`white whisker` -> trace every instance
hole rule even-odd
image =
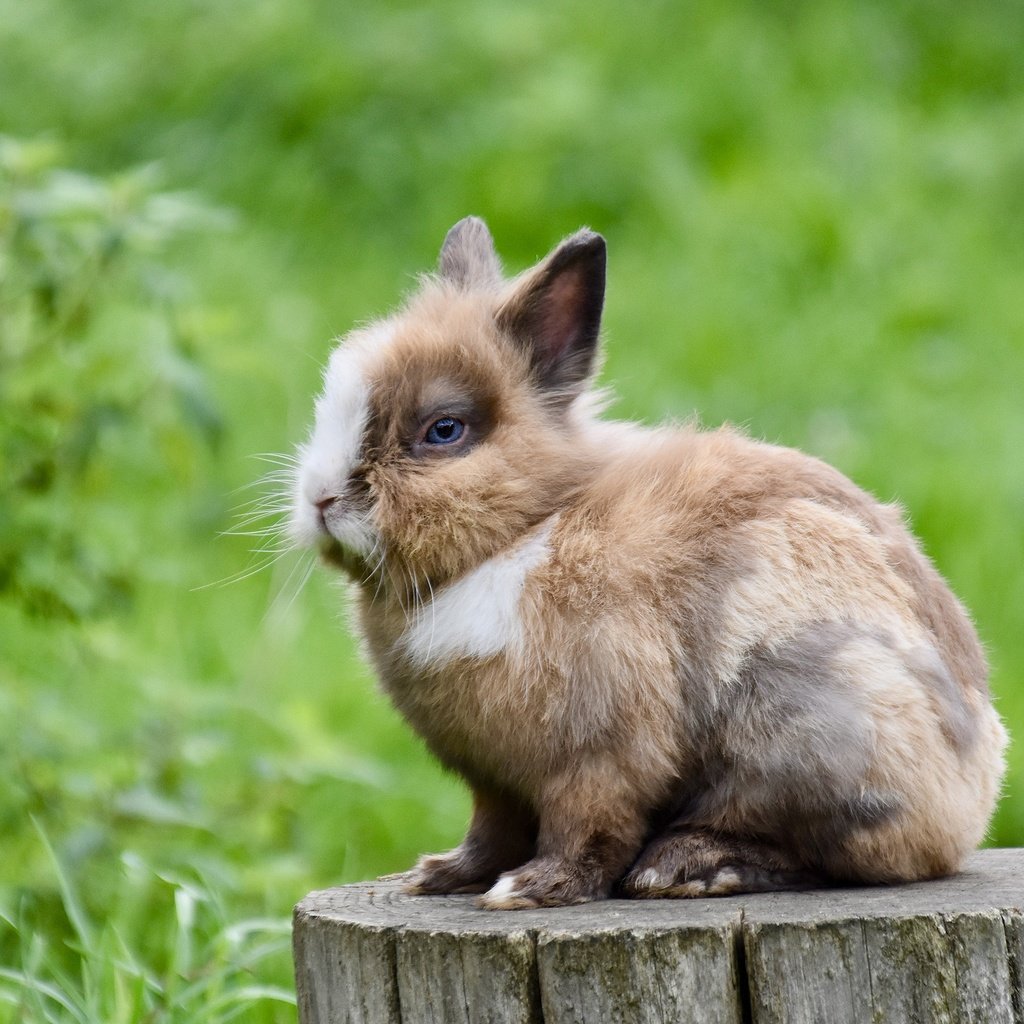
[[[285,616],[308,581],[316,565],[316,556],[311,552],[298,560],[292,567],[270,604],[264,617],[264,621]],[[299,576],[298,583],[291,596],[285,602],[285,597],[291,586],[292,581],[296,576],[297,572]]]
[[[288,519],[293,507],[291,493],[301,460],[299,454],[281,453],[257,453],[253,458],[270,464],[274,467],[256,479],[233,490],[233,494],[256,488],[263,488],[265,492],[241,502],[228,510],[232,523],[216,535],[223,537],[250,537],[264,542],[249,550],[250,559],[245,567],[220,580],[193,589],[199,590],[224,586],[242,581],[274,565],[296,547],[289,537]]]
[[[368,582],[375,574],[377,577],[377,582],[374,590],[373,601],[377,601],[386,576],[385,562],[387,555],[387,548],[379,538],[374,541],[374,545],[371,551],[370,557],[372,558],[380,548],[380,556],[364,582]]]
[[[251,565],[235,573],[216,581],[191,588],[192,592],[215,588],[219,588],[240,582],[270,567],[287,554],[291,548],[287,548],[275,553],[256,550],[250,553],[257,554],[261,553],[271,555],[255,566]]]
[[[288,509],[268,509],[262,511],[232,516],[233,523],[231,528],[236,529],[255,525],[261,520],[268,519],[272,517],[280,517],[285,513],[289,511]]]
[[[427,660],[429,663],[430,653],[433,647],[436,621],[436,608],[435,597],[431,581],[429,575],[425,576],[430,595],[430,608],[431,620],[430,633],[427,651]]]
[[[292,506],[292,502],[284,497],[276,497],[264,499],[258,502],[247,502],[229,510],[233,519],[257,518],[273,514],[280,514],[288,511]]]
[[[289,539],[285,539],[285,542],[277,545],[269,544],[249,549],[249,553],[254,554],[263,554],[274,555],[296,550],[296,546]]]
[[[415,600],[416,586],[412,572],[408,566],[403,566],[403,570],[409,589],[409,596],[414,604]],[[400,602],[407,627],[411,625],[414,609],[411,609],[405,601]]]
[[[247,515],[230,516],[234,520],[229,528],[234,529],[244,529],[248,526],[254,526],[263,519],[269,519],[274,516],[277,519],[279,524],[284,525],[284,521],[281,517],[292,510],[289,509],[268,509],[263,512],[251,512]]]
[[[298,466],[301,462],[301,456],[297,453],[279,453],[270,452],[266,453],[254,453],[249,456],[253,460],[290,467]]]
[[[250,529],[267,529],[276,528],[284,531],[287,527],[287,520],[283,517],[283,513],[268,512],[244,517],[236,517],[237,521],[233,522],[226,528],[225,532],[232,532]],[[264,522],[272,518],[273,522]]]

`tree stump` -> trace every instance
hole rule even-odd
[[[295,910],[294,943],[300,1024],[644,1024],[687,1021],[696,1024],[854,1024],[932,1024],[1024,1024],[1024,849],[979,851],[959,877],[904,886],[837,889],[692,900],[612,901],[569,908],[503,912],[477,910],[471,897],[411,897],[393,881],[351,885],[310,894]]]

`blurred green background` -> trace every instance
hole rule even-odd
[[[993,660],[993,689],[1012,732],[1024,721],[1020,619],[1024,590],[1024,7],[1008,2],[626,4],[448,0],[428,5],[161,0],[0,0],[0,592],[0,1021],[294,1021],[286,915],[307,890],[391,871],[458,841],[469,803],[379,697],[344,625],[342,592],[329,575],[292,556],[245,577],[261,538],[218,534],[272,521],[272,484],[245,489],[269,467],[251,456],[286,451],[303,437],[330,338],[391,306],[433,262],[446,228],[470,211],[487,218],[510,269],[520,270],[581,223],[603,231],[610,245],[606,377],[618,390],[617,414],[649,421],[699,414],[823,456],[880,497],[903,501],[928,551],[974,613]],[[1024,844],[1024,759],[1016,747],[992,842]]]

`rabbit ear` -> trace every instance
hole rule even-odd
[[[501,265],[495,249],[493,239],[484,221],[478,217],[470,216],[459,221],[448,231],[439,255],[439,272],[441,277],[462,288],[497,283],[502,279]]]
[[[498,312],[497,319],[500,326],[528,351],[539,381],[544,388],[571,396],[578,392],[592,370],[595,358],[605,290],[606,244],[602,236],[587,229],[582,229],[561,243],[548,257],[517,281],[513,292]]]

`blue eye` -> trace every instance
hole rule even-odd
[[[433,423],[429,428],[425,436],[426,443],[434,445],[447,445],[458,441],[463,434],[465,428],[462,422],[451,417],[445,417]]]

